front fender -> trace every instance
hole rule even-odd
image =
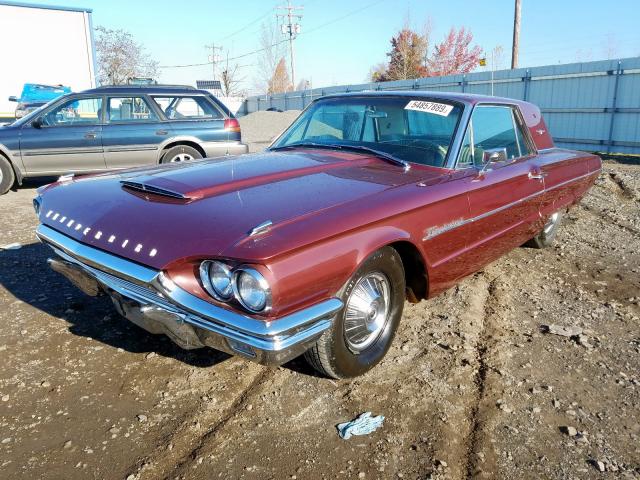
[[[414,244],[409,233],[397,227],[386,225],[381,225],[352,232],[311,245],[272,260],[266,264],[274,280],[273,287],[274,298],[277,303],[273,305],[274,312],[286,313],[312,304],[325,298],[334,297],[366,258],[381,247],[400,241],[408,242]]]

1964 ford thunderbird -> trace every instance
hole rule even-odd
[[[598,156],[555,148],[539,109],[529,103],[493,97],[422,92],[344,94],[317,99],[264,153],[200,161],[77,178],[65,178],[41,188],[34,204],[39,216],[38,237],[58,254],[49,264],[90,295],[108,294],[121,314],[151,333],[164,333],[185,349],[208,346],[266,364],[281,364],[302,354],[323,374],[338,378],[359,376],[384,358],[401,320],[404,302],[431,298],[511,249],[527,243],[540,249],[552,243],[565,211],[583,197],[602,169]]]

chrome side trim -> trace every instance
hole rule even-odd
[[[495,209],[468,219],[459,219],[442,226],[432,226],[427,229],[422,239],[423,241],[430,240],[442,234],[470,223],[478,221],[520,204],[545,193],[561,187],[573,182],[598,174],[601,171],[597,170],[571,179],[560,183],[504,205]]]

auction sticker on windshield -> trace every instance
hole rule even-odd
[[[452,105],[427,101],[411,100],[405,107],[406,110],[412,110],[426,112],[436,114],[442,116],[448,116],[451,111],[452,111],[453,107]]]

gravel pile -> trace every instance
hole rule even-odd
[[[239,118],[242,131],[242,141],[249,145],[250,152],[260,151],[270,144],[272,140],[291,124],[300,113],[298,109],[283,112],[263,111],[255,112]]]

